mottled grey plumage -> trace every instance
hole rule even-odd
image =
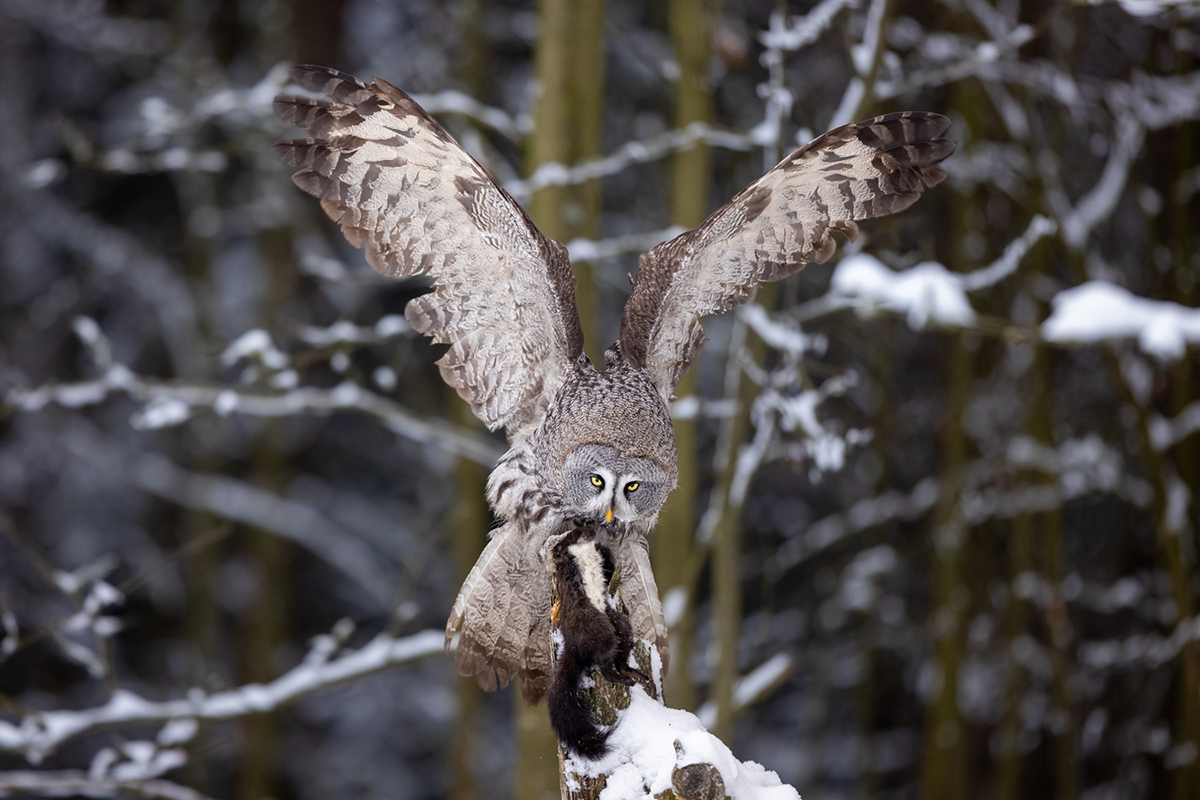
[[[895,213],[913,204],[924,189],[934,187],[947,176],[938,163],[953,153],[954,143],[937,137],[950,125],[946,117],[925,112],[899,112],[836,128],[797,150],[707,218],[700,226],[642,254],[632,293],[624,309],[620,337],[624,357],[636,367],[644,369],[660,393],[668,398],[706,341],[699,323],[700,317],[729,310],[749,299],[760,282],[779,280],[800,270],[807,262],[825,263],[837,248],[830,231],[839,230],[852,240],[859,234],[855,221]]]
[[[581,519],[602,530],[623,573],[624,598],[635,634],[655,643],[667,668],[667,632],[647,553],[646,538],[676,477],[676,454],[667,401],[705,341],[699,317],[728,310],[750,298],[759,282],[781,279],[810,261],[824,262],[836,248],[830,229],[855,237],[857,220],[900,211],[946,176],[937,164],[953,151],[953,144],[939,137],[950,122],[939,115],[905,111],[838,128],[791,154],[696,228],[643,254],[619,335],[599,373],[584,356],[567,249],[539,233],[518,205],[407,95],[380,79],[368,85],[332,69],[309,66],[292,69],[294,81],[324,98],[277,98],[275,111],[315,137],[274,145],[276,156],[298,169],[295,184],[321,199],[322,207],[380,274],[399,276],[427,273],[435,277],[435,291],[410,303],[405,315],[416,330],[452,347],[438,363],[443,375],[490,428],[505,427],[510,447],[488,479],[488,498],[505,523],[498,528],[463,585],[447,623],[447,645],[461,628],[455,659],[461,674],[474,674],[485,690],[505,685],[516,673],[525,699],[534,703],[544,695],[551,666],[550,581],[542,559],[545,542]]]

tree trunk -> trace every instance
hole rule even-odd
[[[717,707],[717,719],[711,730],[730,746],[735,715],[733,689],[738,677],[737,658],[741,616],[740,571],[741,561],[742,503],[732,498],[731,489],[736,474],[739,450],[751,436],[751,408],[759,387],[748,379],[740,365],[743,350],[754,363],[762,363],[766,350],[765,342],[745,332],[744,347],[731,346],[727,359],[726,396],[736,402],[736,412],[723,422],[718,438],[717,475],[710,504],[719,508],[719,517],[712,530],[709,546],[713,588],[712,602],[715,625],[716,664],[709,698]],[[779,283],[769,283],[758,287],[757,302],[769,309],[774,307],[779,289]],[[745,326],[740,321],[735,326]]]
[[[966,461],[967,441],[960,421],[968,400],[972,376],[973,358],[961,335],[954,335],[950,352],[950,395],[947,400],[943,438],[942,481],[944,491],[933,519],[934,585],[936,604],[932,618],[933,664],[938,680],[925,723],[925,736],[922,797],[926,800],[956,800],[968,795],[966,731],[958,704],[958,680],[964,645],[964,622],[970,603],[970,593],[964,581],[964,551],[968,532],[958,519],[959,483]]]
[[[530,174],[543,163],[554,162],[568,165],[601,152],[603,128],[605,0],[542,0],[538,6],[541,25],[535,61],[536,80],[540,90],[534,111],[535,128],[528,143],[526,168]],[[556,744],[544,707],[528,708],[516,693],[517,757],[514,797],[528,800],[557,796],[560,778],[553,756]],[[548,187],[535,194],[528,208],[532,220],[545,235],[565,243],[579,237],[597,238],[602,186],[595,180],[576,186]],[[577,279],[576,298],[588,353],[594,363],[602,363],[603,346],[598,339],[594,282],[590,265],[576,262],[573,267]]]
[[[531,175],[540,165],[553,162],[568,166],[603,152],[605,0],[541,0],[539,7],[541,26],[535,62],[536,80],[540,90],[534,111],[534,129],[528,142],[526,169]],[[578,237],[595,238],[599,235],[602,184],[594,179],[579,185],[546,187],[534,195],[528,208],[531,218],[544,234],[565,244]],[[573,266],[577,280],[576,299],[588,353],[594,363],[601,365],[604,343],[600,342],[596,314],[595,290],[591,264],[576,261]]]
[[[695,418],[673,420],[677,451],[678,483],[661,513],[652,541],[653,557],[660,592],[665,599],[675,590],[684,603],[683,612],[669,630],[673,667],[665,677],[664,693],[674,706],[690,710],[696,707],[695,688],[691,678],[690,663],[695,621],[695,591],[700,572],[694,565],[700,555],[695,538],[695,510],[697,486],[696,422]],[[711,123],[713,111],[712,88],[708,81],[712,10],[709,0],[671,0],[669,22],[679,74],[673,85],[674,110],[673,125],[678,130],[694,122]],[[700,224],[709,212],[712,159],[711,147],[699,142],[691,148],[674,154],[671,170],[671,224],[691,229]],[[694,395],[696,380],[694,367],[677,387],[676,393],[680,398]]]

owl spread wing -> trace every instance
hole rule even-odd
[[[923,112],[899,112],[836,128],[797,150],[707,218],[700,226],[641,255],[632,293],[624,309],[620,334],[621,356],[634,366],[645,369],[661,395],[667,400],[706,341],[698,319],[705,315],[727,311],[749,299],[761,281],[776,281],[801,269],[808,262],[824,263],[837,248],[829,231],[838,229],[853,240],[859,232],[855,221],[895,213],[915,203],[921,192],[941,182],[947,173],[937,164],[953,152],[955,144],[939,137],[950,124],[945,116]]]
[[[405,93],[381,79],[368,85],[348,75],[324,67],[293,67],[291,77],[302,87],[325,95],[320,98],[280,97],[274,107],[282,118],[310,132],[314,137],[275,144],[273,151],[282,162],[301,169],[292,177],[298,187],[319,198],[326,213],[339,224],[351,245],[365,248],[367,262],[384,276],[434,275],[436,290],[409,303],[405,315],[414,329],[452,347],[438,363],[443,376],[490,429],[505,426],[512,441],[536,428],[549,400],[582,352],[582,336],[574,295],[575,284],[565,247],[541,234],[516,203],[458,144]]]

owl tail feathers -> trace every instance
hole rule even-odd
[[[493,691],[507,686],[514,675],[518,675],[523,699],[530,705],[538,703],[546,695],[551,667],[549,649],[549,579],[535,553],[530,561],[525,539],[520,533],[503,529],[496,531],[464,582],[452,609],[445,630],[445,648],[450,651],[456,634],[460,633],[455,651],[455,664],[460,676],[474,675],[483,691]],[[530,642],[545,640],[544,646],[533,647]]]

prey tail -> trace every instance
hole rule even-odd
[[[607,741],[610,731],[599,726],[589,705],[586,692],[580,684],[585,672],[585,665],[578,661],[569,648],[565,648],[558,663],[548,695],[548,709],[551,726],[565,749],[577,755],[590,759],[600,758],[608,752]]]

